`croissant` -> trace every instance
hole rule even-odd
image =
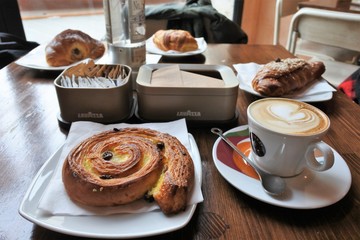
[[[269,63],[264,65],[256,74],[252,81],[252,85],[253,89],[262,95],[267,96],[282,96],[304,88],[309,84],[320,78],[325,71],[325,67],[323,62],[308,62],[302,59],[296,58],[288,58],[286,59],[273,61]]]
[[[159,30],[154,34],[153,39],[154,44],[160,49],[164,51],[174,50],[175,51],[184,52],[193,51],[198,49],[198,45],[196,40],[188,31],[182,30],[175,30],[171,29],[169,30]]]
[[[145,128],[123,128],[102,132],[83,141],[69,153],[63,165],[62,174],[63,181],[67,194],[75,202],[90,206],[114,206],[129,203],[144,197],[154,199],[165,214],[175,214],[186,208],[190,190],[194,181],[194,167],[191,157],[186,149],[178,139],[168,134]]]
[[[73,30],[69,29],[60,33],[53,38],[47,45],[45,49],[45,54],[47,63],[51,66],[57,67],[58,66],[66,66],[84,59],[89,58],[95,59],[101,57],[105,51],[105,47],[103,43],[97,40],[92,38],[84,32],[77,30]]]

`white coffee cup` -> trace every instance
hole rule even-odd
[[[318,171],[324,171],[332,167],[334,162],[334,155],[332,149],[325,143],[320,140],[326,133],[330,126],[330,121],[326,114],[317,108],[309,104],[291,99],[281,98],[265,98],[256,101],[250,104],[247,110],[249,128],[252,150],[250,157],[258,166],[267,172],[284,177],[289,177],[297,175],[303,171],[305,167]],[[315,149],[321,151],[323,156],[321,161],[317,160],[314,154]]]

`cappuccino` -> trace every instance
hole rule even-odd
[[[261,126],[269,130],[285,134],[296,135],[311,135],[320,133],[326,131],[329,127],[330,122],[327,116],[320,110],[306,103],[294,100],[281,98],[265,98],[257,101],[249,105],[248,111],[248,115]]]

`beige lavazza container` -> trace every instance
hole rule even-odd
[[[116,123],[128,119],[133,113],[133,96],[132,83],[129,78],[131,75],[131,67],[124,65],[120,65],[123,69],[126,75],[123,79],[124,84],[118,86],[103,88],[97,88],[81,87],[71,88],[62,86],[61,81],[62,76],[66,70],[58,77],[54,81],[60,109],[60,118],[62,122],[69,123],[77,121],[90,121],[102,123]]]
[[[165,121],[183,118],[192,121],[226,122],[236,118],[236,104],[238,93],[238,87],[239,83],[232,69],[226,66],[220,65],[182,64],[177,65],[171,64],[149,64],[141,66],[136,80],[137,86],[136,85],[138,106],[136,113],[137,117],[146,121]]]

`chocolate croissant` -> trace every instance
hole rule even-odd
[[[288,58],[286,59],[273,61],[265,65],[258,71],[256,75],[252,81],[252,85],[253,89],[262,95],[267,96],[283,96],[302,89],[311,83],[320,78],[325,71],[325,67],[323,63],[318,61],[316,62],[308,62],[302,59],[296,58]]]
[[[164,51],[174,50],[175,51],[183,52],[194,51],[198,49],[198,45],[196,40],[188,31],[182,30],[177,30],[171,29],[169,30],[159,30],[154,34],[153,39],[154,44],[160,49]]]
[[[47,63],[51,66],[57,67],[60,66],[67,66],[71,64],[82,60],[88,58],[95,59],[101,57],[105,51],[105,47],[103,43],[91,37],[85,33],[81,31],[68,29],[60,33],[53,38],[48,44],[45,49],[45,54]]]
[[[188,197],[194,181],[194,168],[192,160],[187,150],[178,139],[168,134],[149,129],[137,128],[125,128],[102,132],[83,141],[69,153],[64,163],[62,173],[63,182],[67,193],[71,199],[75,202],[90,206],[114,206],[129,203],[144,197],[152,197],[157,203],[165,214],[174,214],[186,209]]]

